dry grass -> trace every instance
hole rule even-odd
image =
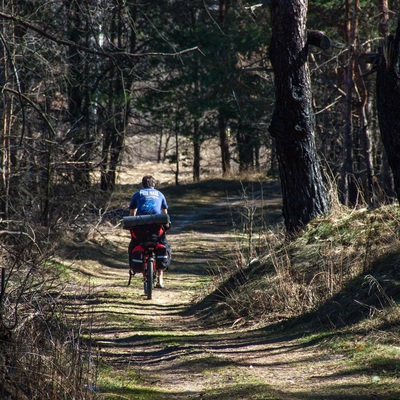
[[[32,229],[37,235],[24,234],[4,240],[1,246],[2,266],[5,272],[5,283],[1,294],[0,317],[0,398],[24,400],[38,399],[42,400],[65,399],[69,398],[92,399],[92,394],[87,391],[87,386],[94,379],[92,366],[89,366],[92,355],[85,339],[86,334],[77,318],[68,318],[64,307],[66,299],[68,304],[72,301],[66,294],[64,281],[66,277],[64,268],[51,258],[51,244],[57,238],[39,235],[41,229]]]
[[[361,208],[347,209],[342,206],[333,208],[332,214],[316,219],[309,224],[304,232],[296,238],[288,241],[280,227],[267,230],[264,226],[256,226],[251,222],[251,231],[243,232],[231,261],[236,263],[236,271],[216,276],[216,287],[225,317],[252,323],[256,322],[263,324],[268,322],[294,318],[309,313],[327,314],[333,311],[322,308],[335,301],[346,307],[350,301],[348,321],[345,312],[335,311],[329,322],[325,316],[319,317],[322,324],[329,324],[337,326],[349,323],[355,307],[363,316],[385,314],[388,308],[397,315],[399,298],[395,293],[399,276],[398,264],[385,266],[387,260],[383,258],[389,251],[400,255],[399,233],[400,229],[399,212],[395,205],[386,205],[375,209]],[[253,208],[245,201],[241,209],[255,221],[262,211]]]

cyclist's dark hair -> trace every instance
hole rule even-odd
[[[142,186],[145,188],[154,187],[156,182],[154,178],[150,175],[146,176],[145,175],[142,179]]]

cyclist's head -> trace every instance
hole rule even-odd
[[[142,185],[144,188],[155,187],[155,183],[156,183],[155,179],[151,175],[147,175],[142,178]]]

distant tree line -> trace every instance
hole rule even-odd
[[[240,172],[259,171],[271,174],[279,164],[282,183],[291,175],[283,194],[289,208],[299,208],[288,228],[295,230],[313,216],[328,210],[325,176],[330,176],[339,191],[340,202],[354,206],[361,198],[371,205],[391,200],[398,192],[397,156],[382,144],[381,130],[392,126],[386,110],[395,104],[390,100],[376,104],[382,96],[388,99],[386,87],[398,84],[398,42],[388,34],[396,32],[398,2],[385,0],[314,1],[308,5],[302,1],[263,0],[260,4],[232,0],[186,1],[181,0],[140,2],[76,0],[46,2],[41,0],[4,1],[0,16],[0,44],[1,48],[0,83],[3,95],[0,164],[0,214],[5,221],[18,212],[47,226],[65,214],[56,206],[73,195],[89,190],[94,183],[106,192],[114,190],[118,168],[122,162],[127,138],[139,134],[159,137],[158,160],[162,161],[167,155],[162,143],[176,143],[168,149],[170,159],[176,163],[176,180],[179,184],[180,138],[191,141],[193,181],[200,181],[203,145],[207,139],[217,138],[221,149],[221,174],[228,177],[236,166]],[[290,167],[299,172],[299,158],[305,148],[311,150],[311,162],[303,172],[312,179],[292,175]],[[310,42],[306,31],[325,32],[331,46],[317,46]],[[292,49],[286,23],[281,19],[283,14],[292,16],[297,41]],[[299,51],[299,63],[292,72],[286,70],[292,51]],[[266,151],[271,161],[269,165],[260,165],[260,158]],[[290,76],[291,87],[285,88],[281,73]],[[297,109],[296,96],[304,98],[303,109]],[[392,71],[393,83],[386,81],[388,68]],[[296,132],[303,138],[299,149],[294,149],[298,144]],[[311,194],[316,182],[325,185]],[[295,199],[304,195],[304,203],[296,203]],[[290,119],[293,124],[289,131],[285,125]],[[288,101],[288,89],[293,102]]]

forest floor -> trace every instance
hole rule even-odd
[[[279,324],[254,324],[250,328],[241,326],[239,321],[210,325],[195,312],[207,306],[202,300],[207,294],[212,281],[208,272],[224,259],[229,263],[236,242],[229,216],[240,189],[238,182],[226,185],[230,200],[216,184],[214,193],[190,193],[191,186],[167,189],[173,226],[168,236],[173,252],[173,262],[165,277],[165,289],[154,289],[153,300],[147,300],[143,295],[143,285],[140,277],[134,277],[129,287],[126,251],[129,241],[129,232],[113,226],[95,233],[95,242],[102,247],[82,245],[75,268],[90,278],[90,295],[86,297],[86,305],[78,307],[79,315],[91,325],[91,335],[99,347],[99,373],[92,385],[96,386],[95,398],[103,399],[173,400],[206,399],[231,400],[254,399],[299,400],[338,399],[355,400],[400,398],[400,392],[387,392],[384,380],[358,366],[345,354],[333,352],[311,337],[295,331],[282,329]],[[279,190],[276,184],[269,184],[264,197],[265,208],[271,212],[271,219],[279,218],[280,203]],[[125,205],[129,202],[132,188],[125,188]]]

